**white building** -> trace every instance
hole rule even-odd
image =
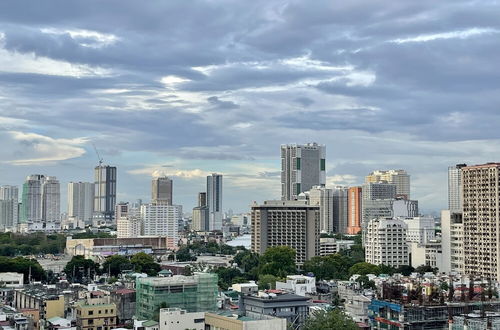
[[[281,145],[281,182],[282,200],[296,200],[301,192],[309,191],[314,186],[325,186],[326,180],[326,149],[325,145],[319,145],[316,143],[309,143],[305,144],[295,144]]]
[[[55,231],[60,230],[61,226],[60,215],[60,188],[59,181],[53,176],[37,175],[29,175],[23,185],[22,205],[19,223],[21,231]]]
[[[60,184],[56,177],[52,176],[47,176],[42,182],[42,215],[44,223],[43,230],[52,231],[60,230],[61,226],[60,211]]]
[[[169,248],[176,248],[179,238],[179,223],[182,219],[182,206],[178,205],[165,205],[161,204],[157,205],[153,204],[143,204],[141,207],[141,215],[143,226],[143,235],[148,236],[166,236],[168,241]]]
[[[335,238],[331,238],[328,237],[324,238],[320,238],[320,256],[325,256],[334,254],[338,253],[342,250],[347,250],[351,248],[355,243],[353,240],[339,240]]]
[[[333,190],[331,189],[319,186],[313,186],[311,190],[308,191],[309,200],[310,205],[318,205],[320,208],[320,228],[321,232],[330,233],[334,231],[333,212]]]
[[[307,294],[316,294],[316,282],[315,277],[310,277],[302,275],[288,275],[286,278],[286,282],[276,282],[276,290],[282,290],[287,291],[299,295],[304,296]]]
[[[159,330],[176,330],[180,329],[201,330],[205,329],[205,312],[188,312],[179,308],[161,308],[159,314]]]
[[[258,292],[258,286],[255,281],[251,281],[247,283],[241,283],[233,284],[231,287],[232,290],[238,292],[245,294],[256,293]]]
[[[0,186],[0,231],[16,231],[18,223],[18,209],[19,205],[18,198],[18,186]]]
[[[462,168],[467,166],[465,164],[456,164],[458,165],[448,167],[448,209],[452,213],[462,212]]]
[[[94,207],[94,189],[95,191],[94,183],[86,182],[69,182],[68,185],[67,198],[68,196],[68,218],[74,217],[78,223],[82,222],[86,225],[91,225],[92,223]]]
[[[1,273],[0,274],[0,284],[3,285],[8,288],[18,288],[23,286],[24,284],[24,274],[22,273],[8,272],[3,272]]]
[[[407,226],[405,222],[399,219],[387,218],[380,218],[376,219],[373,219],[368,222],[366,227],[365,244],[365,258],[366,262],[377,265],[383,264],[389,266],[396,267],[409,264],[409,255],[408,246],[406,240],[406,234]]]
[[[223,176],[220,174],[214,173],[207,177],[207,204],[209,211],[209,226],[208,230],[212,231],[215,230],[222,230],[222,208],[223,186],[222,180]]]
[[[440,272],[446,272],[446,265],[444,265],[442,246],[440,241],[429,241],[424,244],[422,244],[415,242],[409,242],[409,246],[411,258],[411,266],[416,268],[422,265],[430,266],[434,268],[438,268]]]
[[[408,242],[415,242],[419,244],[425,244],[430,241],[435,240],[435,221],[433,217],[426,216],[428,217],[422,217],[400,218],[407,224],[406,238]]]
[[[461,213],[450,213],[450,210],[443,210],[441,213],[441,228],[442,234],[441,238],[442,242],[443,264],[443,272],[454,272],[464,274],[464,231]]]
[[[117,238],[130,238],[137,237],[141,236],[142,232],[142,220],[141,216],[140,209],[134,208],[128,204],[118,204],[116,209],[120,208],[121,212],[116,212],[117,216]]]

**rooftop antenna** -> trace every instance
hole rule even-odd
[[[92,143],[94,149],[96,154],[99,161],[99,166],[100,168],[103,162],[103,158],[100,155],[94,143]]]

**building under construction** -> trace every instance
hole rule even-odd
[[[136,316],[139,320],[154,319],[158,319],[158,312],[160,308],[170,308],[177,307],[190,312],[194,312],[215,311],[217,308],[216,304],[218,291],[218,275],[211,273],[196,273],[192,276],[177,275],[170,277],[155,277],[137,278],[136,283]]]

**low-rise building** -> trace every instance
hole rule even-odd
[[[17,310],[28,309],[37,309],[39,312],[40,319],[48,319],[54,317],[64,317],[65,303],[64,295],[60,294],[56,292],[54,293],[44,287],[30,287],[25,289],[17,290],[14,293],[14,298],[13,305]]]
[[[159,314],[159,326],[160,330],[175,330],[180,329],[201,330],[205,330],[205,312],[188,312],[185,310],[178,308],[161,308]]]
[[[286,282],[276,282],[276,290],[282,290],[306,297],[306,294],[316,294],[316,281],[315,277],[306,276],[302,275],[288,275],[286,278]]]
[[[251,281],[247,283],[241,283],[233,284],[231,287],[232,290],[240,293],[245,294],[257,293],[258,291],[258,286],[255,281]]]
[[[131,289],[119,289],[110,293],[110,301],[116,305],[117,309],[117,316],[118,320],[117,323],[122,324],[131,321],[136,311],[136,291]]]
[[[335,238],[326,237],[324,238],[320,238],[320,256],[325,256],[334,254],[338,253],[342,250],[347,250],[351,248],[355,243],[353,240],[339,240]]]
[[[4,272],[0,273],[0,284],[8,288],[15,288],[22,287],[24,284],[24,274],[22,273],[8,272]]]
[[[117,321],[117,309],[115,304],[91,304],[83,303],[76,306],[76,322],[78,330],[109,330],[115,328]]]

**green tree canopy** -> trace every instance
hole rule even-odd
[[[90,276],[92,276],[99,272],[99,264],[89,259],[86,259],[82,256],[75,256],[65,265],[64,271],[70,281],[82,283],[85,279],[85,282],[91,281],[88,277],[90,271]]]
[[[27,283],[29,282],[29,275],[31,272],[31,279],[37,281],[41,281],[46,279],[46,273],[38,262],[34,259],[28,259],[23,257],[9,258],[11,257],[0,256],[0,270],[3,272],[15,272],[24,274],[24,282]]]
[[[380,270],[378,266],[365,262],[359,262],[361,263],[357,263],[350,268],[349,269],[349,276],[351,276],[357,274],[362,275],[373,274],[378,275],[380,274]]]
[[[260,260],[259,274],[268,274],[273,275],[279,277],[284,277],[287,275],[296,273],[295,254],[295,250],[290,247],[286,246],[278,246],[274,247],[271,247],[267,249]]]
[[[117,276],[124,270],[130,270],[134,268],[131,263],[129,259],[127,257],[119,255],[112,255],[114,256],[107,257],[103,264],[102,265],[103,271],[104,273],[108,273],[108,271],[111,276]]]
[[[312,316],[308,318],[302,330],[323,330],[325,329],[358,330],[359,328],[353,320],[348,317],[345,313],[338,309],[335,309],[327,312],[321,311],[316,313]]]
[[[157,263],[155,261],[153,257],[143,252],[139,252],[131,257],[130,262],[134,267],[135,271],[139,272],[143,272],[151,276],[156,276],[159,271],[161,270],[161,266]]]
[[[276,282],[280,280],[279,278],[273,275],[267,274],[263,275],[259,275],[258,286],[260,290],[273,289],[277,288],[276,287]]]
[[[354,264],[352,258],[345,255],[337,254],[330,255],[321,257],[314,257],[309,260],[305,262],[303,268],[305,272],[312,272],[317,279],[321,280],[340,279],[344,280],[348,279],[349,275],[349,268]]]

